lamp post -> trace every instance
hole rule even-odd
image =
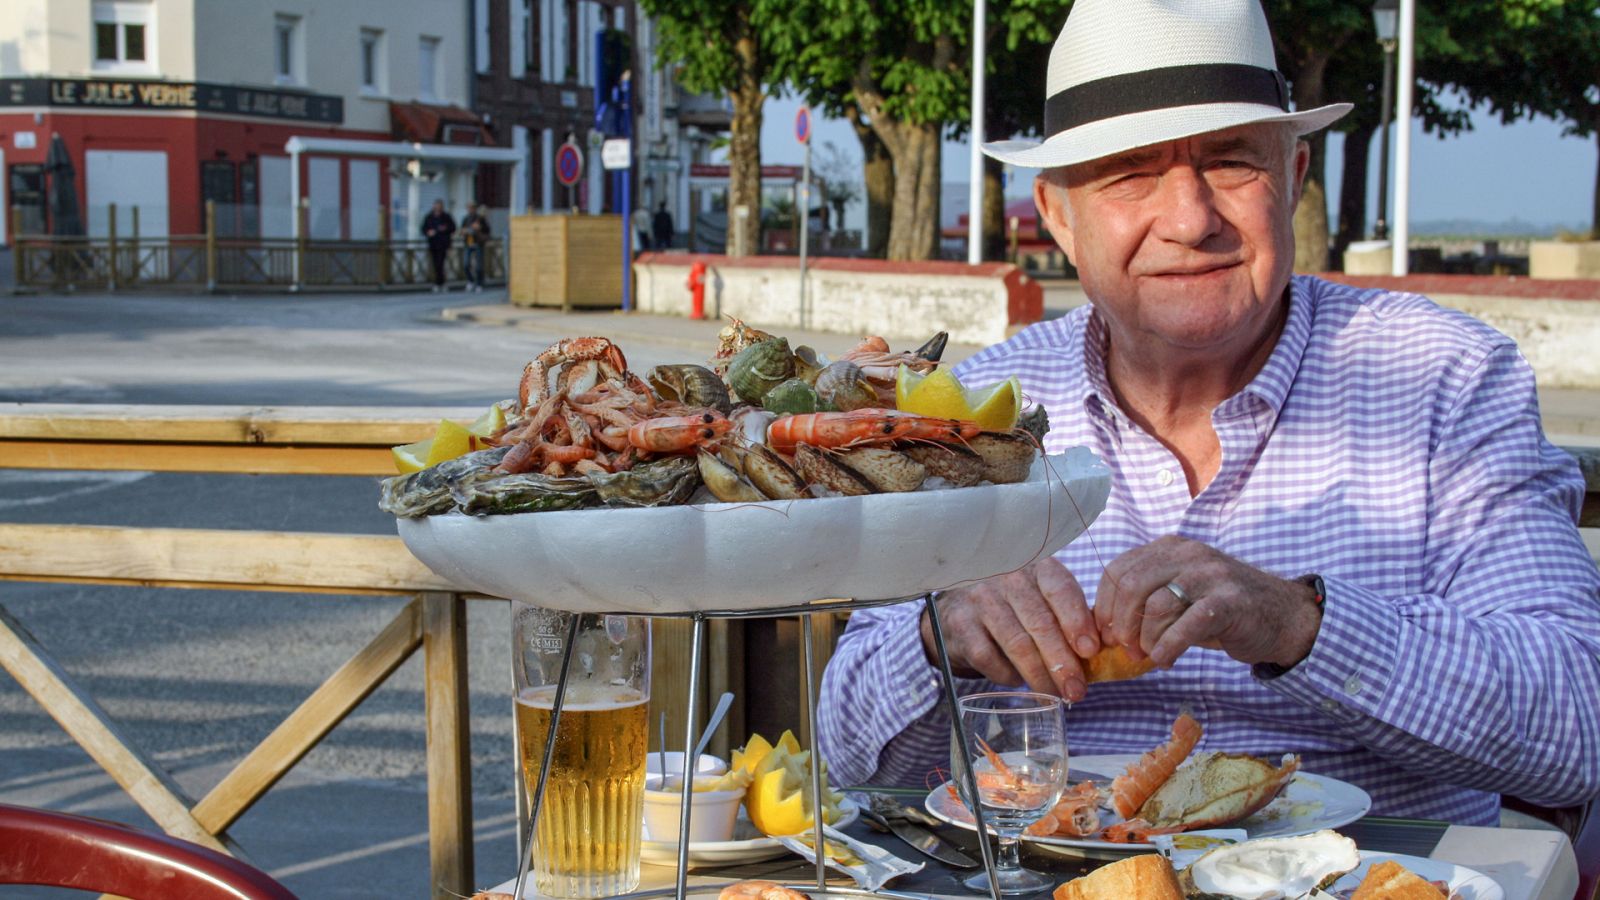
[[[1372,8],[1372,14],[1378,41],[1383,49],[1384,57],[1381,97],[1380,160],[1376,218],[1374,228],[1374,238],[1381,240],[1388,238],[1387,208],[1390,122],[1393,104],[1393,71],[1397,29],[1398,9],[1398,0],[1376,0]]]

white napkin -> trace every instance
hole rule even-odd
[[[863,889],[874,892],[895,877],[919,871],[924,867],[924,863],[913,863],[897,856],[883,848],[856,840],[831,827],[824,825],[824,837],[834,854],[845,848],[862,862],[858,864],[846,865],[831,856],[825,861],[827,866],[849,875]],[[812,845],[815,836],[809,830],[803,834],[774,838],[785,847],[814,863],[815,855]]]

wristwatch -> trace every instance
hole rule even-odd
[[[1314,602],[1319,611],[1325,606],[1326,596],[1326,590],[1323,578],[1318,574],[1313,573],[1302,576],[1296,580],[1311,587],[1314,593]],[[1252,673],[1257,678],[1267,680],[1279,677],[1289,671],[1292,667],[1285,667],[1269,661],[1252,665]]]

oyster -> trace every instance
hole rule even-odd
[[[997,484],[1021,482],[1027,479],[1033,462],[1038,454],[1038,449],[1031,435],[1026,432],[983,432],[966,441],[967,446],[981,456],[984,462],[984,479]]]
[[[576,508],[594,503],[596,490],[583,476],[552,477],[533,472],[508,475],[480,468],[450,481],[450,494],[462,512],[472,515],[493,515],[547,511]]]
[[[649,507],[684,503],[701,483],[698,464],[695,459],[685,456],[675,456],[636,465],[625,471],[604,474],[594,473],[585,476],[605,504],[614,507]]]
[[[726,415],[732,410],[732,403],[726,386],[716,374],[704,366],[688,364],[656,366],[647,373],[646,380],[663,400],[680,403],[690,407],[710,407]]]
[[[763,408],[778,415],[814,413],[819,410],[819,399],[817,390],[799,377],[787,379],[774,387],[765,394],[761,402]]]
[[[1359,852],[1353,840],[1329,829],[1295,837],[1259,839],[1217,848],[1200,857],[1182,873],[1179,880],[1189,897],[1235,898],[1239,900],[1283,900],[1301,897],[1336,880],[1359,865]]]
[[[767,392],[794,375],[794,357],[785,338],[775,338],[750,345],[739,351],[730,361],[726,377],[727,382],[738,397],[748,403],[759,404]]]
[[[847,411],[878,406],[878,393],[865,378],[860,369],[855,363],[841,360],[830,364],[818,373],[815,380],[815,385],[818,396],[825,403],[840,411]]]
[[[496,447],[466,454],[417,472],[385,479],[381,482],[379,506],[383,511],[399,517],[420,517],[450,511],[455,504],[451,491],[451,481],[475,472],[485,472],[500,462],[509,451],[510,447]]]
[[[897,449],[926,468],[928,475],[942,478],[953,486],[964,487],[975,485],[985,477],[985,460],[974,451],[960,444],[946,443],[907,443]]]

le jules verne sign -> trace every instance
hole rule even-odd
[[[121,80],[29,78],[25,79],[0,79],[0,106],[149,110],[184,110],[334,124],[343,122],[343,99],[335,96],[202,83]]]

